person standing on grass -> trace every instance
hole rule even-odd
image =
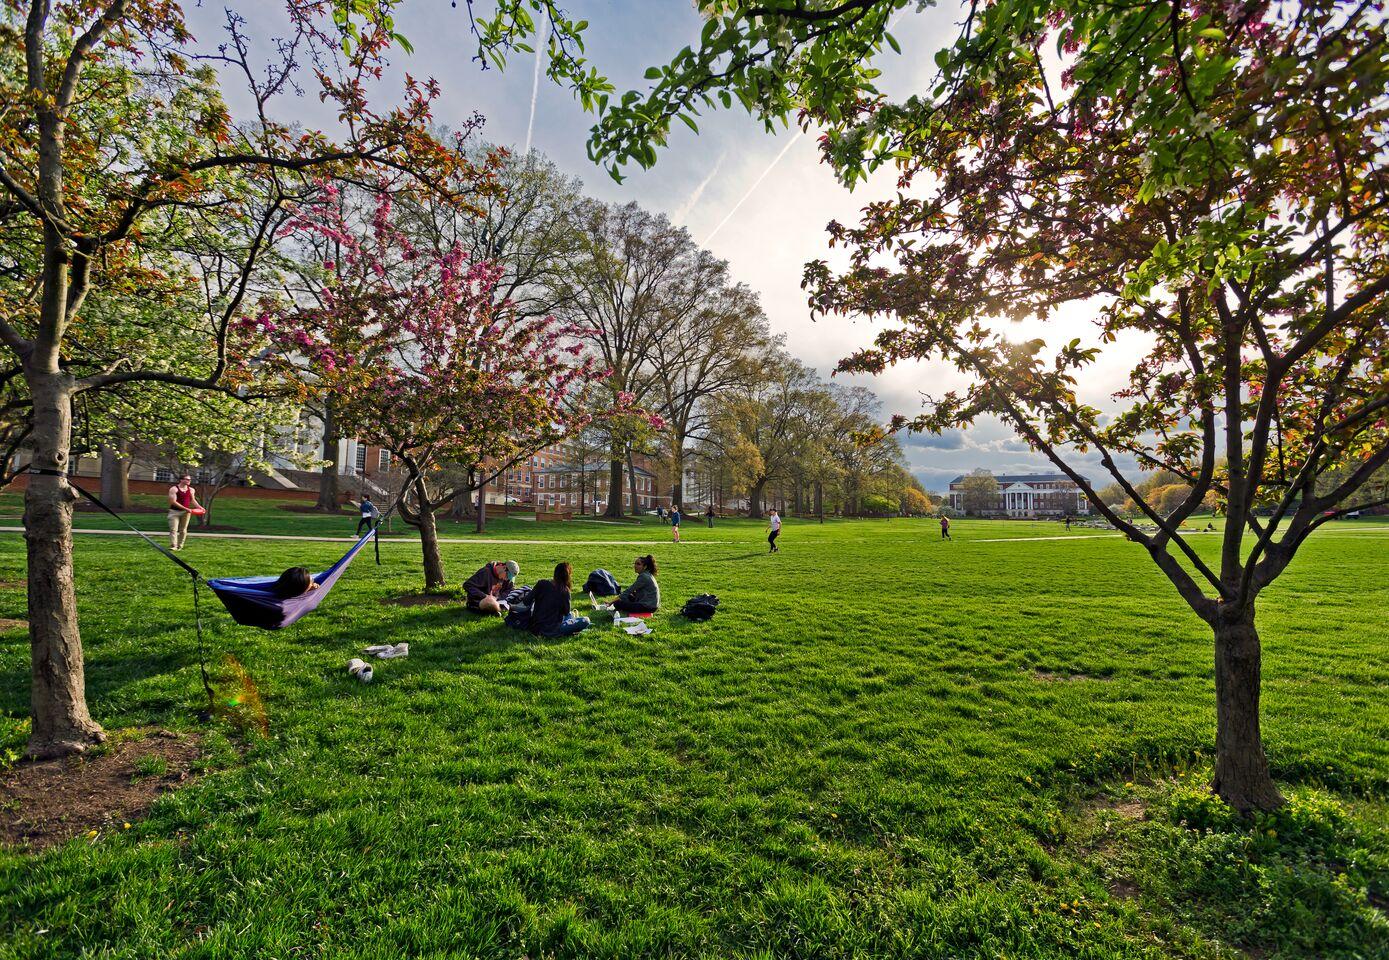
[[[508,608],[503,599],[511,590],[519,573],[519,564],[513,560],[491,562],[485,565],[464,583],[467,610],[477,613],[498,616],[503,615]]]
[[[678,507],[673,507],[670,513],[670,518],[673,534],[673,542],[678,544],[680,541],[680,523],[682,518]]]
[[[168,493],[169,500],[168,521],[171,543],[171,550],[178,551],[182,549],[186,541],[191,518],[195,513],[204,510],[197,500],[195,488],[191,487],[191,475],[183,474],[175,485],[170,487]]]
[[[771,509],[769,516],[769,532],[768,536],[769,550],[772,553],[779,552],[779,547],[776,542],[781,530],[782,522],[778,513],[775,509]]]
[[[371,500],[368,494],[364,493],[360,505],[360,517],[356,533],[358,537],[362,536],[364,527],[369,530],[374,527],[379,517],[379,510]]]
[[[1071,518],[1068,513],[1065,517],[1065,530],[1068,531],[1071,529]]]
[[[944,540],[951,540],[952,538],[950,532],[950,522],[948,516],[942,514],[940,519],[941,539]]]
[[[714,527],[715,513],[712,502],[708,508],[707,507],[706,514],[707,526],[712,529]]]
[[[633,565],[637,578],[634,583],[621,593],[613,603],[613,609],[619,613],[655,613],[659,607],[660,597],[659,587],[656,580],[657,566],[653,556],[647,555],[635,559]]]

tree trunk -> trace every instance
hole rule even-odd
[[[605,517],[620,518],[624,516],[622,501],[623,497],[622,487],[623,466],[620,451],[614,449],[609,465],[609,476],[607,504],[603,514]]]
[[[764,489],[767,482],[765,478],[760,480],[753,486],[749,492],[749,519],[762,519],[764,515],[762,504]]]
[[[32,725],[27,751],[34,758],[49,758],[80,752],[106,739],[102,728],[90,716],[85,698],[84,660],[74,595],[71,530],[71,512],[75,497],[64,476],[31,474],[25,495],[24,521],[28,569],[27,578],[31,649],[31,699]],[[29,443],[33,468],[64,473],[68,467],[71,426],[72,379],[64,372],[25,372],[32,396],[33,431]]]
[[[479,484],[477,490],[477,503],[475,529],[476,533],[481,533],[485,532],[486,526],[486,490],[487,486],[485,478]]]
[[[672,492],[672,508],[684,510],[683,498],[684,492],[683,478],[684,474],[684,454],[683,447],[684,439],[682,435],[672,446],[672,471],[673,475]]]
[[[802,484],[801,480],[797,479],[793,481],[792,500],[792,514],[799,515],[802,511]]]
[[[473,518],[472,495],[471,491],[462,491],[452,499],[450,515],[452,520],[459,522]]]
[[[640,517],[642,513],[639,499],[637,478],[633,456],[629,451],[627,457],[628,487],[631,500],[631,508],[634,516]]]
[[[101,460],[100,497],[112,510],[123,510],[129,506],[129,461],[128,457],[129,441],[121,440],[112,445],[103,445],[100,450]]]
[[[1215,670],[1217,705],[1217,743],[1213,790],[1225,801],[1239,811],[1278,809],[1285,802],[1271,777],[1261,738],[1260,722],[1261,647],[1254,620],[1252,603],[1244,613],[1221,614],[1215,625]]]
[[[824,517],[823,508],[823,482],[818,480],[814,483],[814,510],[817,517],[822,524]]]
[[[425,590],[442,589],[445,585],[445,576],[438,538],[435,516],[430,506],[425,486],[422,480],[416,480],[415,485],[419,512],[418,527],[420,532],[425,578]]]
[[[339,464],[341,431],[331,404],[325,404],[323,421],[324,459],[330,461],[321,468],[316,509],[327,512],[337,512],[340,508]]]

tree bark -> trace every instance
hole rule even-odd
[[[823,482],[818,480],[814,483],[814,510],[817,517],[822,524],[824,517],[823,508]]]
[[[628,488],[631,500],[631,509],[634,516],[640,517],[642,512],[640,505],[634,458],[629,450],[627,457]]]
[[[1213,791],[1232,807],[1242,812],[1253,810],[1273,810],[1283,805],[1284,800],[1272,779],[1262,743],[1260,725],[1261,646],[1254,622],[1254,611],[1251,603],[1242,613],[1221,611],[1214,625],[1217,714],[1216,758]]]
[[[328,463],[321,468],[316,509],[327,512],[338,512],[340,505],[339,464],[341,432],[331,403],[326,403],[324,408],[323,423],[324,458]]]
[[[418,526],[420,533],[425,579],[425,590],[442,589],[445,585],[445,577],[434,512],[430,506],[425,485],[422,479],[416,479],[415,484],[419,515]]]
[[[103,445],[100,451],[101,461],[100,498],[114,510],[123,510],[129,506],[129,442],[121,439],[110,445]]]
[[[71,530],[72,505],[75,497],[64,476],[31,474],[25,495],[25,533],[28,567],[28,607],[31,647],[31,695],[32,727],[26,753],[34,758],[49,758],[81,752],[105,739],[103,729],[91,718],[85,699],[84,660],[74,595]],[[63,372],[25,371],[33,402],[33,431],[29,443],[33,468],[63,473],[68,468],[71,425],[72,378]]]
[[[487,515],[486,506],[486,490],[487,486],[485,478],[479,484],[477,490],[477,505],[475,521],[475,532],[480,533],[485,532]]]
[[[749,519],[762,519],[764,515],[762,507],[762,501],[767,480],[763,478],[754,485],[749,492]]]
[[[620,518],[624,516],[622,501],[623,497],[623,465],[620,451],[615,448],[612,453],[609,465],[609,478],[607,503],[604,511],[603,516],[613,518]]]
[[[684,438],[682,434],[672,445],[672,470],[673,474],[672,493],[672,507],[683,510],[683,501],[684,487],[683,483],[684,467]]]

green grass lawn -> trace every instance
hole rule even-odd
[[[1368,958],[1389,956],[1389,637],[1389,534],[1380,522],[1338,523],[1314,538],[1262,602],[1265,736],[1290,808],[1254,823],[1234,819],[1204,793],[1213,733],[1211,638],[1137,546],[1081,528],[1066,540],[1058,524],[959,521],[944,544],[933,521],[787,522],[779,555],[767,556],[761,523],[688,524],[685,545],[638,549],[601,540],[668,540],[664,528],[501,521],[490,535],[553,543],[444,545],[449,582],[456,585],[487,559],[516,558],[528,583],[569,559],[579,578],[600,565],[628,580],[634,553],[656,553],[665,607],[644,639],[597,627],[565,641],[536,640],[448,606],[400,607],[381,603],[422,585],[416,544],[383,544],[381,567],[364,554],[316,614],[278,634],[239,628],[216,607],[208,618],[217,678],[228,691],[227,655],[251,675],[265,704],[268,737],[225,716],[202,728],[191,717],[201,698],[187,578],[135,538],[78,537],[77,572],[92,712],[110,729],[152,725],[205,732],[208,774],[163,798],[133,829],[73,841],[40,854],[0,850],[0,957],[433,957]],[[192,540],[184,556],[211,577],[331,563],[339,543]],[[0,753],[21,748],[27,732],[28,640],[13,631],[0,636]],[[354,523],[226,502],[220,520],[255,532],[309,533]],[[360,686],[342,668],[365,644],[409,640],[410,658],[377,664],[376,683]],[[673,614],[687,597],[708,590],[724,598],[713,622],[689,625]],[[0,534],[0,582],[23,580],[23,540]],[[0,617],[25,617],[22,588],[0,589]]]

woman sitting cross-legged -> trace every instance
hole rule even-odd
[[[582,631],[590,625],[590,619],[571,615],[570,598],[572,586],[572,569],[570,563],[562,562],[555,566],[553,579],[542,579],[534,587],[530,596],[531,610],[529,626],[533,633],[548,637],[563,637]]]
[[[660,597],[659,587],[655,578],[657,567],[653,555],[635,558],[633,567],[638,576],[635,582],[620,594],[613,604],[613,608],[620,613],[655,613],[659,607]]]

